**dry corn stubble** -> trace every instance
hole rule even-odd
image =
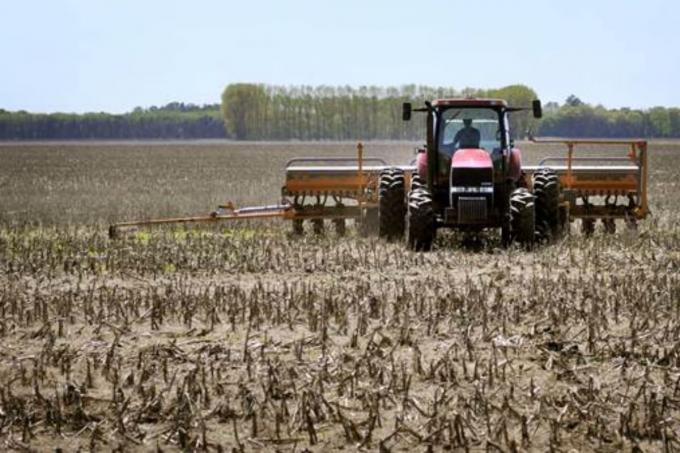
[[[582,237],[575,226],[570,237],[532,252],[498,249],[492,240],[470,248],[453,235],[443,236],[432,254],[413,254],[402,246],[351,234],[346,238],[306,236],[293,242],[287,235],[288,226],[273,222],[197,230],[169,229],[142,232],[114,243],[106,237],[105,223],[127,217],[186,214],[208,209],[232,196],[237,202],[262,203],[277,199],[285,160],[298,154],[352,154],[353,144],[5,146],[1,148],[0,253],[0,441],[5,449],[79,448],[98,450],[305,450],[497,449],[503,451],[677,449],[680,430],[680,238],[676,174],[680,174],[679,144],[656,143],[651,146],[652,216],[636,233]],[[369,144],[366,149],[395,163],[408,159],[410,144]],[[547,152],[528,145],[529,160]]]

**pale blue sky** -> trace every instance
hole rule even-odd
[[[497,87],[520,82],[535,88],[544,101],[563,101],[571,92],[586,101],[612,107],[680,106],[680,0],[505,1],[363,0],[322,1],[114,0],[0,0],[0,109],[40,111],[128,111],[135,107],[179,101],[198,103],[217,103],[224,85],[234,82],[260,82],[272,84],[381,85],[421,84],[461,87]]]

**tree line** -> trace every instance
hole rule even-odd
[[[0,109],[0,140],[53,140],[76,139],[181,139],[222,138],[227,137],[219,105],[211,105],[199,106],[174,102],[162,107],[136,108],[131,112],[123,114],[95,113],[76,114],[70,113],[53,113],[49,114],[31,113],[23,111],[11,112]]]
[[[402,122],[402,103],[408,101],[420,106],[427,100],[439,98],[473,96],[503,98],[513,105],[529,105],[537,94],[530,88],[520,84],[492,90],[469,89],[459,90],[452,88],[410,85],[386,88],[373,86],[365,87],[300,86],[286,87],[249,84],[234,84],[226,87],[222,95],[222,111],[228,133],[233,138],[244,140],[348,140],[361,139],[416,140],[424,138],[424,117],[416,117],[410,122]],[[513,130],[524,131],[534,123],[527,111],[512,116]]]
[[[571,95],[562,106],[555,103],[549,103],[545,105],[544,110],[546,114],[540,124],[539,133],[544,136],[569,137],[630,138],[636,137],[647,138],[680,138],[680,108],[655,107],[647,110],[640,110],[627,108],[615,109],[607,109],[600,105],[594,106],[584,103],[578,97]]]
[[[221,104],[196,105],[174,102],[161,107],[137,108],[126,114],[92,113],[79,114],[61,113],[41,114],[22,111],[11,112],[0,109],[0,140],[121,139],[177,139],[226,138],[240,140],[422,140],[424,136],[424,120],[418,116],[408,123],[401,120],[401,103],[408,101],[416,105],[437,98],[475,96],[507,99],[511,105],[526,106],[538,95],[525,85],[513,85],[497,89],[486,90],[469,88],[458,90],[453,88],[412,85],[397,87],[277,86],[258,84],[230,84],[223,90]],[[544,105],[544,119],[536,122],[527,111],[511,115],[512,130],[516,137],[522,137],[530,128],[538,135],[560,137],[627,137],[680,138],[680,109],[660,107],[648,109],[608,109],[588,104],[572,95],[561,104],[551,102]]]

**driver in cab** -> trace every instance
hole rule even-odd
[[[457,132],[453,141],[454,149],[473,148],[479,148],[480,144],[480,131],[472,126],[472,119],[466,117],[463,121],[464,127]]]

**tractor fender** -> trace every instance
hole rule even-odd
[[[522,169],[522,162],[521,153],[520,149],[516,148],[512,148],[510,152],[509,160],[508,173],[508,179],[510,179],[514,182],[518,182],[521,177]]]
[[[427,154],[424,148],[418,151],[416,158],[416,167],[418,175],[425,181],[427,178],[427,169],[428,165],[427,160]]]

